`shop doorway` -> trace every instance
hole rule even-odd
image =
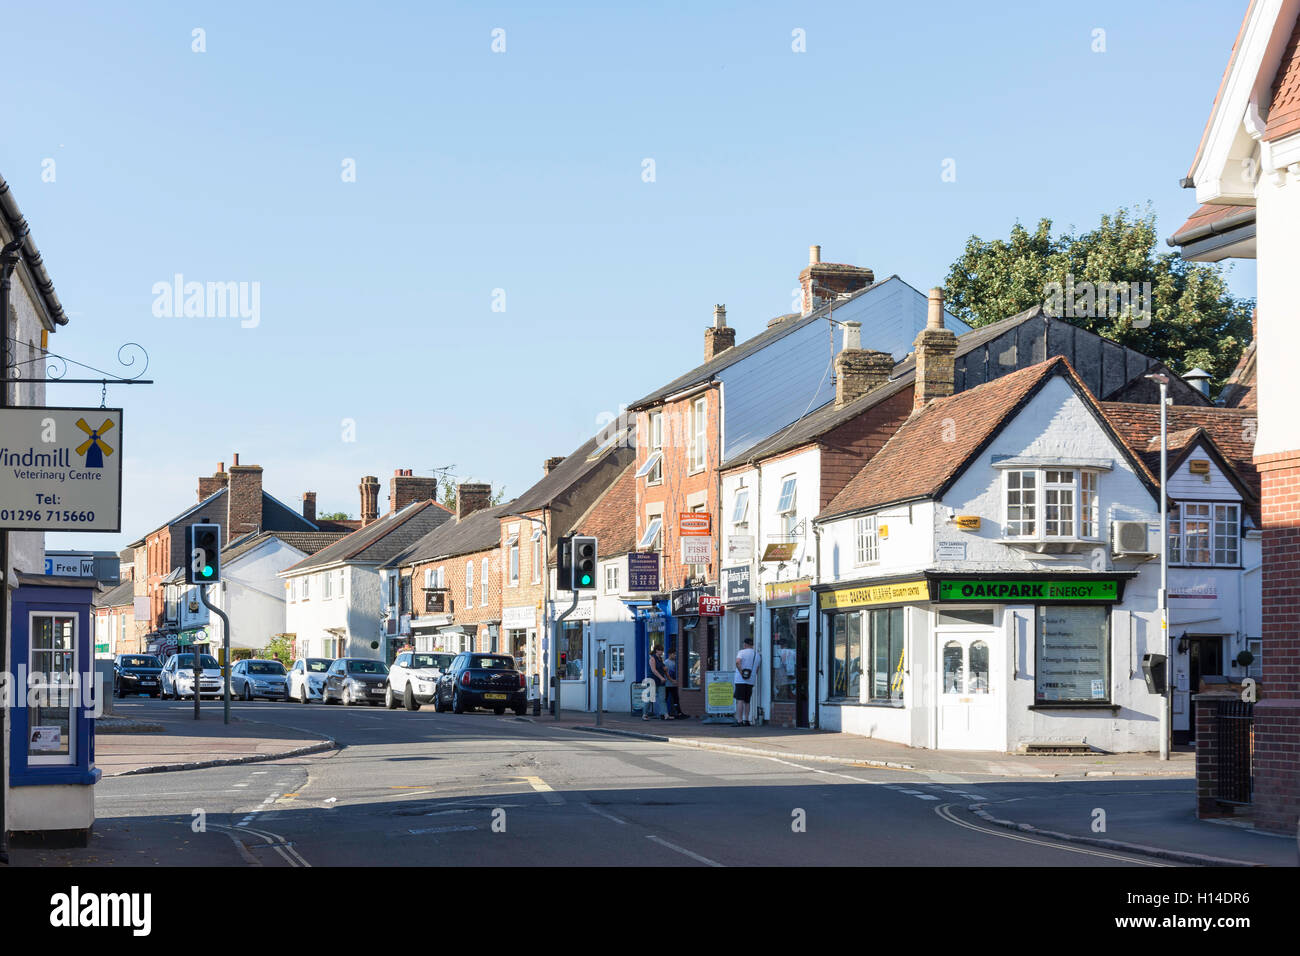
[[[1196,731],[1196,694],[1200,693],[1201,679],[1207,677],[1222,677],[1224,668],[1222,656],[1223,636],[1209,636],[1207,637],[1187,637],[1189,670],[1189,722],[1188,739],[1194,742]]]
[[[936,629],[938,652],[937,748],[942,749],[967,750],[1004,750],[1004,739],[997,701],[998,688],[992,671],[993,653],[996,632],[947,630]]]
[[[768,716],[769,722],[781,726],[809,727],[809,609],[805,606],[776,609],[772,610],[772,638],[770,660],[767,665],[771,680],[771,712]]]

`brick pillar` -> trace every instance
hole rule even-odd
[[[303,493],[302,500],[302,514],[305,519],[314,523],[316,519],[317,508],[316,505],[316,493],[309,491]]]
[[[262,519],[262,467],[255,465],[240,465],[236,462],[230,467],[226,529],[226,541],[233,540],[245,534],[260,530]]]
[[[1261,503],[1263,534],[1262,561],[1262,625],[1263,669],[1260,700],[1255,707],[1255,774],[1254,815],[1256,827],[1295,834],[1300,816],[1300,452],[1287,452],[1254,459],[1261,476]]]
[[[1219,817],[1225,815],[1217,800],[1219,743],[1216,734],[1215,708],[1212,699],[1202,699],[1200,695],[1193,695],[1193,699],[1200,701],[1195,708],[1196,719],[1195,734],[1195,760],[1197,807],[1198,818]]]
[[[914,410],[919,410],[933,399],[948,397],[955,393],[955,353],[957,345],[955,333],[945,328],[943,322],[943,294],[941,289],[935,288],[929,292],[927,326],[917,336],[914,342],[915,366]]]
[[[360,516],[361,526],[364,527],[378,519],[378,502],[379,482],[377,476],[363,476],[359,487],[360,493]]]
[[[726,326],[726,313],[724,305],[716,305],[714,311],[714,326],[706,330],[704,357],[706,363],[718,354],[735,345],[736,329]]]

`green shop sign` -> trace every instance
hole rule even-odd
[[[1038,602],[1119,601],[1119,589],[1117,580],[988,580],[973,579],[969,580],[943,580],[939,582],[938,600],[942,602],[951,601],[1015,601]]]

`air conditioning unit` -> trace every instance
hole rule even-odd
[[[1112,551],[1115,556],[1148,556],[1152,554],[1148,544],[1149,532],[1148,523],[1141,521],[1113,521],[1112,526]]]

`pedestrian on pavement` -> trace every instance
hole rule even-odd
[[[666,710],[660,713],[660,709],[665,700],[665,687],[667,683],[667,677],[659,645],[654,645],[651,650],[649,665],[649,675],[654,685],[654,699],[646,703],[643,712],[643,720],[648,720],[657,715],[662,719],[667,719]]]
[[[754,646],[753,637],[746,637],[742,648],[736,656],[735,665],[736,669],[733,677],[736,712],[734,726],[751,726],[751,700],[759,664],[761,659]]]
[[[678,676],[677,653],[675,648],[668,650],[667,658],[665,662],[665,672],[667,677],[666,692],[666,712],[668,717],[675,719],[688,716],[681,711],[680,704]]]

